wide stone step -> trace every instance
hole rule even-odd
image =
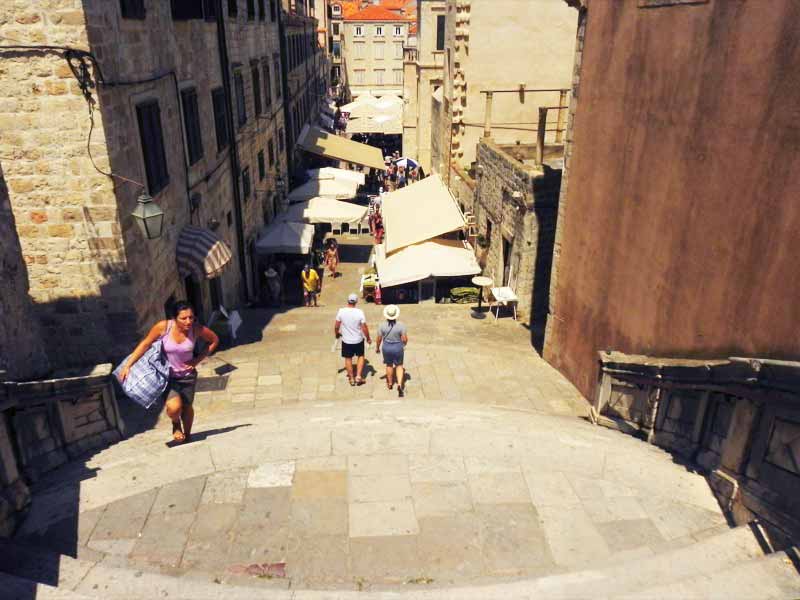
[[[795,600],[800,597],[800,577],[791,559],[783,551],[768,556],[737,564],[717,572],[698,575],[683,581],[664,586],[655,586],[646,590],[624,595],[620,600],[746,600],[757,598],[761,600]]]

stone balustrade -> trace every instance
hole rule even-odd
[[[594,421],[641,437],[678,455],[705,473],[720,502],[738,525],[757,520],[765,525],[771,541],[778,548],[800,533],[800,363],[753,358],[733,358],[722,360],[667,359],[605,351],[600,353],[600,384],[591,410]]]
[[[124,427],[119,411],[110,377],[111,364],[102,364],[89,370],[61,372],[51,379],[21,382],[0,381],[0,537],[10,536],[29,506],[31,499],[29,484],[71,459],[118,441],[124,433]]]

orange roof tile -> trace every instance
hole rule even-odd
[[[362,10],[345,17],[345,20],[352,21],[401,21],[406,20],[406,18],[381,6],[371,5]]]

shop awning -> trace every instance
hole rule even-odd
[[[302,202],[311,198],[323,196],[338,199],[346,199],[353,198],[357,195],[358,183],[352,180],[334,179],[318,179],[311,180],[299,186],[291,191],[288,196],[288,203]]]
[[[176,253],[178,270],[181,277],[192,276],[198,280],[218,278],[233,257],[228,245],[209,230],[189,225],[182,229],[177,242]]]
[[[365,219],[368,208],[354,204],[324,197],[317,197],[290,206],[284,215],[287,220],[292,221],[312,223],[358,223]]]
[[[297,142],[298,147],[311,153],[378,169],[385,170],[382,152],[379,148],[365,144],[359,143],[334,134],[323,131],[318,128],[307,125],[302,130]]]
[[[358,133],[379,133],[388,135],[393,134],[403,134],[401,115],[378,114],[371,117],[360,117],[348,120],[346,127],[346,131],[351,134]]]
[[[399,190],[386,194],[382,203],[382,212],[385,235],[386,252],[391,253],[401,248],[433,238],[465,227],[465,219],[458,205],[441,179],[437,174],[428,177]]]
[[[340,169],[332,167],[324,167],[317,169],[311,169],[306,171],[306,172],[310,180],[327,179],[331,179],[355,182],[360,185],[365,185],[365,175],[362,173],[345,169]]]
[[[436,239],[409,246],[395,252],[387,256],[384,244],[376,246],[375,255],[375,263],[381,287],[390,287],[434,277],[466,276],[480,273],[481,269],[477,262],[472,249],[464,241]]]
[[[276,254],[280,253],[291,254],[308,254],[311,249],[314,233],[314,226],[304,223],[278,220],[263,228],[255,245],[256,251],[260,254]]]

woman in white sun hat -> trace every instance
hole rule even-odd
[[[404,349],[408,341],[406,325],[397,320],[400,313],[399,307],[395,305],[387,305],[382,313],[386,320],[379,327],[376,343],[376,351],[380,352],[383,346],[383,359],[386,366],[386,381],[388,389],[392,389],[396,379],[398,386],[398,393],[399,397],[404,397]]]

